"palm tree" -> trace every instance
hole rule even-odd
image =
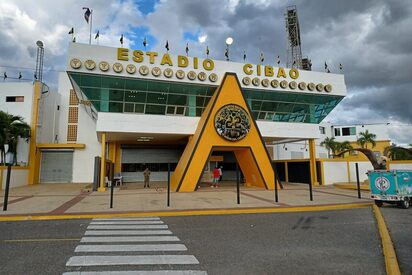
[[[345,141],[341,142],[337,142],[336,149],[339,152],[346,151],[350,150],[349,151],[353,149],[353,148],[349,141]],[[344,157],[344,154],[342,154],[342,157]]]
[[[326,136],[325,140],[320,143],[320,145],[325,147],[328,151],[328,158],[330,158],[330,153],[331,151],[334,156],[337,149],[337,143],[339,142],[336,142],[334,137],[331,138],[327,137]]]
[[[357,139],[357,143],[360,144],[361,148],[366,148],[367,150],[367,143],[371,143],[372,144],[372,148],[375,147],[376,143],[375,141],[376,137],[376,135],[372,133],[371,133],[367,130],[364,132],[360,132],[359,134],[359,138]]]

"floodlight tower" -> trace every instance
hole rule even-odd
[[[41,83],[42,79],[43,69],[44,49],[44,45],[43,42],[39,40],[39,41],[36,42],[37,47],[38,45],[37,52],[36,66],[35,75],[35,80],[39,80]]]
[[[288,37],[287,46],[287,67],[292,68],[292,67],[302,69],[302,55],[300,35],[299,20],[298,21],[297,9],[295,5],[291,6],[288,6],[286,11],[285,16],[286,29]]]

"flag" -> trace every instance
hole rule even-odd
[[[280,56],[278,54],[277,58],[277,62],[276,62],[278,66],[280,63]]]
[[[226,47],[225,53],[226,54],[224,54],[227,59],[229,58],[229,55],[228,50]]]
[[[37,75],[38,74],[34,73],[34,79],[37,80]]]
[[[18,79],[22,79],[22,75],[20,71],[19,73],[19,75]]]
[[[68,33],[69,34],[74,34],[74,28],[72,27]]]
[[[330,71],[331,70],[327,69],[327,73],[330,73]]]
[[[246,54],[244,50],[243,60],[245,61],[246,59]]]
[[[186,52],[187,55],[189,51],[188,43],[187,42],[185,50]]]
[[[339,65],[340,70],[344,69],[343,68],[342,64],[340,62]]]
[[[85,19],[88,24],[89,22],[89,18],[91,14],[91,10],[89,8],[85,7],[82,8],[85,10],[86,10],[84,16]]]
[[[207,45],[206,52],[207,57],[209,54],[209,49]]]
[[[167,39],[165,46],[166,50],[169,51],[169,44]]]
[[[4,79],[8,78],[7,77],[7,75],[5,71],[4,73]]]
[[[73,38],[72,42],[75,43],[76,41],[76,37],[73,37]]]
[[[264,62],[264,55],[261,51],[260,57],[260,61],[263,62]]]
[[[143,45],[146,49],[147,43],[146,37],[144,37],[144,38]]]
[[[328,66],[326,62],[326,60],[324,65],[325,67],[325,71],[328,67]]]
[[[122,33],[120,40],[120,42],[123,46],[123,34]]]
[[[95,36],[95,39],[99,38],[99,30],[98,30]]]
[[[292,66],[296,65],[296,60],[294,60]]]

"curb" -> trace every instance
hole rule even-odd
[[[312,206],[276,208],[271,207],[269,208],[253,208],[231,209],[221,209],[199,210],[188,210],[166,211],[142,212],[129,212],[125,213],[123,212],[119,213],[113,212],[99,213],[77,214],[47,215],[28,215],[0,216],[0,222],[5,221],[23,221],[46,220],[82,219],[100,218],[125,217],[166,216],[189,216],[212,215],[250,214],[265,213],[279,213],[300,212],[323,211],[340,210],[371,207],[372,203],[355,203],[351,204],[326,205],[320,206]]]
[[[373,205],[373,210],[376,219],[379,232],[381,239],[383,252],[385,261],[386,271],[388,275],[396,275],[401,274],[395,250],[388,230],[385,221],[381,212],[379,208],[375,205]]]

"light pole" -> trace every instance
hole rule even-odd
[[[9,152],[9,145],[5,143],[4,147],[7,152],[6,155],[7,169],[7,173],[5,191],[3,207],[3,211],[7,211],[8,198],[10,181],[11,172],[11,168],[13,160],[13,153]]]
[[[226,40],[226,46],[227,44],[226,53],[226,61],[229,61],[229,46],[233,43],[233,39],[232,37],[228,37]]]

